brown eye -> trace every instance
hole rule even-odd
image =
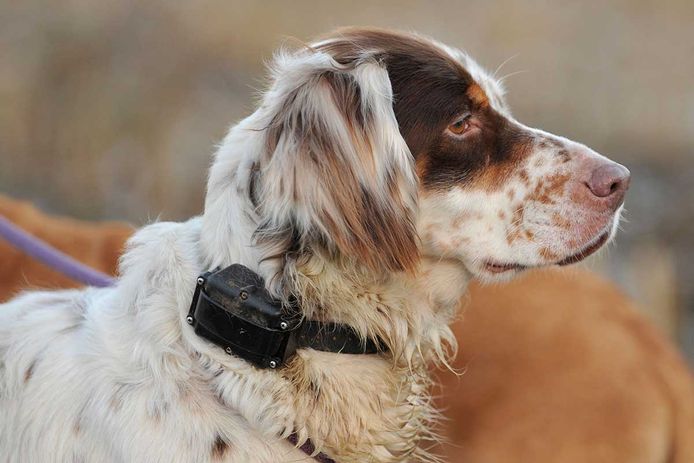
[[[448,126],[449,131],[456,135],[462,135],[465,133],[471,128],[471,124],[469,120],[471,116],[467,116],[461,119]]]

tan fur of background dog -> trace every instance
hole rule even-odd
[[[466,371],[461,378],[442,372],[443,391],[439,403],[448,416],[447,433],[451,443],[444,448],[448,461],[459,463],[580,463],[691,463],[694,459],[694,384],[689,370],[673,347],[633,309],[631,302],[610,284],[583,270],[532,272],[508,284],[484,287],[472,284],[465,306],[463,320],[454,326],[461,350],[454,367]],[[120,222],[96,224],[48,216],[27,203],[0,196],[0,213],[24,229],[44,239],[84,263],[113,274],[125,241],[134,229]],[[25,287],[72,287],[78,285],[0,241],[0,302]]]
[[[456,324],[455,333],[460,345],[455,367],[466,370],[464,376],[442,375],[443,391],[440,403],[452,421],[447,430],[451,446],[446,447],[449,462],[464,463],[694,463],[694,382],[687,365],[669,342],[635,310],[632,302],[613,285],[584,270],[551,270],[530,272],[502,286],[471,286],[462,322]]]
[[[45,240],[69,255],[90,266],[111,274],[115,273],[118,258],[122,252],[124,243],[134,230],[132,226],[119,222],[92,223],[61,217],[47,216],[28,202],[19,201],[0,195],[0,214],[33,235]],[[76,287],[81,285],[52,270],[11,246],[0,238],[0,302],[10,299],[19,289],[36,288],[61,288]]]

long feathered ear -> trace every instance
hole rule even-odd
[[[266,155],[261,158],[258,183],[261,224],[259,231],[261,237],[284,237],[284,246],[294,251],[319,247],[357,261],[373,271],[412,271],[418,260],[418,240],[414,224],[416,209],[416,178],[409,149],[399,132],[392,106],[392,91],[386,69],[374,60],[365,59],[345,66],[337,63],[326,53],[308,50],[297,54],[277,56],[274,71],[274,82],[260,109],[267,112]]]

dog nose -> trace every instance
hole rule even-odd
[[[617,205],[621,204],[630,182],[630,171],[625,167],[616,163],[610,162],[609,164],[605,164],[598,167],[592,172],[590,178],[586,184],[592,193],[599,198],[609,198],[612,204]]]

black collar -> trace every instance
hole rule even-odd
[[[234,264],[224,269],[205,273],[198,278],[195,292],[186,321],[192,325],[196,333],[221,347],[229,354],[238,356],[260,368],[278,368],[286,363],[299,348],[310,348],[322,351],[349,354],[374,354],[386,351],[384,344],[378,340],[364,340],[348,325],[304,319],[298,316],[299,311],[294,307],[283,307],[280,302],[272,299],[265,288],[263,279],[253,271],[239,264]]]

